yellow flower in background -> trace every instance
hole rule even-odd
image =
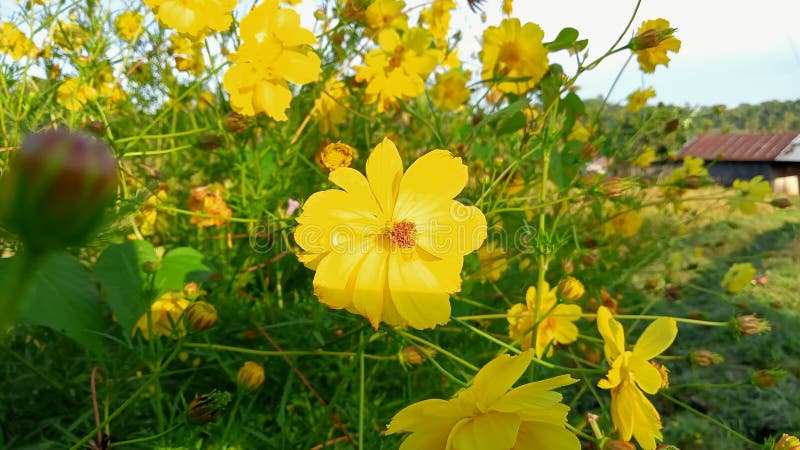
[[[575,302],[581,299],[585,293],[585,288],[582,282],[576,278],[571,276],[568,276],[561,280],[558,286],[558,294],[566,300]]]
[[[201,74],[206,68],[205,59],[203,54],[204,44],[203,40],[195,39],[176,33],[169,36],[169,53],[174,56],[177,70],[197,75]]]
[[[322,166],[330,171],[334,170],[341,167],[350,167],[353,159],[357,154],[356,150],[351,146],[340,141],[335,143],[330,143],[320,150],[315,157],[315,160]]]
[[[230,95],[231,107],[239,114],[250,116],[263,112],[277,121],[288,121],[286,112],[293,98],[287,82],[301,85],[313,82],[319,78],[321,62],[317,54],[306,46],[317,44],[315,36],[311,31],[300,26],[300,16],[293,10],[279,7],[278,0],[267,0],[252,10],[242,21],[240,25],[241,36],[243,40],[236,53],[229,56],[234,63],[223,76],[223,86]]]
[[[656,148],[652,146],[646,146],[640,156],[639,154],[633,163],[635,166],[643,168],[649,167],[656,158]]]
[[[730,293],[735,293],[740,291],[750,284],[757,274],[757,271],[751,263],[738,263],[731,266],[724,276],[720,284],[724,288]]]
[[[591,131],[584,126],[582,122],[576,121],[573,126],[572,130],[566,138],[567,141],[573,141],[586,142],[590,139],[591,135]]]
[[[79,77],[74,77],[66,80],[57,88],[57,98],[59,103],[66,109],[72,112],[80,111],[89,101],[95,99],[98,95],[97,91],[90,85],[84,82]]]
[[[647,73],[653,73],[657,65],[662,64],[668,66],[670,59],[666,52],[671,52],[675,53],[679,52],[681,45],[681,41],[672,35],[675,30],[670,27],[669,21],[660,18],[658,19],[644,21],[637,32],[637,36],[632,39],[631,44],[631,49],[633,53],[637,55],[638,61],[642,70]]]
[[[171,291],[164,294],[151,305],[149,315],[147,312],[141,316],[133,328],[131,336],[134,337],[137,331],[141,332],[143,338],[149,340],[151,337],[151,333],[162,336],[170,336],[176,338],[183,336],[185,333],[185,326],[180,319],[184,311],[189,305],[189,301],[184,298],[182,292],[175,291]]]
[[[576,305],[557,304],[556,288],[550,289],[549,284],[545,282],[545,293],[541,301],[538,317],[539,321],[536,331],[535,349],[537,357],[552,356],[553,352],[553,346],[557,344],[569,344],[578,339],[578,329],[574,322],[581,318],[581,308]],[[509,337],[516,338],[522,336],[521,343],[523,350],[531,347],[533,337],[534,317],[536,310],[536,299],[537,291],[535,286],[531,286],[526,293],[526,304],[514,304],[508,311]],[[511,317],[520,314],[530,314],[524,317]]]
[[[800,450],[800,440],[798,437],[790,435],[784,433],[778,441],[774,444],[773,450]]]
[[[145,4],[154,10],[159,21],[166,26],[179,32],[188,34],[197,37],[206,33],[210,30],[217,31],[226,31],[232,22],[232,12],[236,5],[238,0],[143,0]]]
[[[344,83],[341,79],[326,83],[326,87],[317,100],[313,112],[314,116],[319,119],[319,130],[323,134],[339,135],[338,127],[347,122],[347,108],[343,105],[348,93]]]
[[[466,87],[468,80],[468,76],[459,70],[453,70],[443,74],[436,74],[436,82],[429,92],[433,103],[440,109],[453,111],[458,110],[469,100],[470,94],[470,90]]]
[[[425,80],[437,65],[440,52],[431,48],[432,38],[428,31],[420,28],[413,28],[406,31],[402,37],[394,30],[388,29],[381,31],[377,41],[380,48],[369,51],[364,57],[365,65],[356,67],[356,81],[367,83],[364,100],[366,104],[377,103],[377,111],[383,112],[395,106],[399,100],[407,100],[421,95],[425,89]]]
[[[539,81],[549,69],[548,54],[543,44],[544,31],[535,23],[527,23],[523,26],[517,18],[503,19],[499,27],[490,26],[483,33],[483,47],[480,55],[483,66],[482,77],[489,85],[503,92],[509,93],[522,94],[535,87]],[[503,81],[504,78],[524,78],[518,81]]]
[[[133,216],[133,220],[139,231],[142,236],[150,236],[155,234],[159,229],[159,216],[157,207],[165,202],[168,198],[167,190],[166,186],[159,186],[154,194],[147,198],[137,213]]]
[[[729,198],[730,206],[741,211],[745,214],[751,215],[756,213],[757,203],[764,200],[769,195],[773,193],[769,181],[763,180],[763,176],[759,175],[747,181],[736,179],[733,184],[733,188],[739,191],[739,195]]]
[[[455,398],[449,400],[429,399],[408,406],[395,415],[388,426],[386,434],[411,433],[400,446],[400,450],[477,450],[498,449],[521,450],[539,449],[554,450],[580,450],[580,444],[576,436],[565,428],[569,407],[561,403],[562,395],[552,390],[572,384],[578,380],[565,375],[525,384],[513,389],[513,385],[525,372],[532,360],[532,351],[527,351],[517,356],[501,355],[486,364],[476,375],[471,386],[459,392]]]
[[[78,51],[84,48],[89,38],[89,32],[82,26],[76,23],[59,20],[51,26],[51,38],[56,46],[67,52]]]
[[[482,245],[487,233],[486,219],[480,210],[454,200],[469,180],[467,167],[447,150],[434,150],[419,158],[403,174],[403,165],[397,148],[391,140],[385,139],[373,149],[366,163],[366,177],[352,168],[338,168],[329,174],[330,181],[342,188],[316,192],[305,203],[293,237],[303,251],[297,256],[306,266],[316,271],[313,282],[314,291],[321,302],[335,309],[346,309],[367,318],[376,329],[382,321],[390,325],[408,325],[418,329],[429,328],[449,322],[450,310],[449,294],[460,291],[463,257]]]
[[[115,28],[119,36],[126,40],[133,40],[139,36],[144,31],[142,24],[143,19],[141,15],[133,11],[127,11],[118,16],[115,22]]]
[[[33,42],[21,31],[13,24],[8,22],[3,22],[0,26],[0,52],[10,55],[13,60],[17,61],[26,56],[31,56],[36,52],[36,48]]]
[[[643,223],[643,217],[639,211],[633,210],[616,210],[612,211],[610,220],[606,223],[605,232],[606,237],[610,236],[615,233],[619,233],[623,237],[631,237],[637,234],[640,230]]]
[[[232,211],[224,200],[225,190],[223,186],[217,183],[206,186],[200,186],[196,187],[191,190],[188,204],[190,212],[199,212],[206,215],[216,216],[218,217],[211,217],[191,216],[190,223],[195,224],[199,227],[206,227],[215,226],[218,228],[227,223],[226,218],[232,217]]]
[[[654,394],[663,386],[662,372],[648,362],[668,348],[674,340],[678,332],[675,320],[670,318],[660,318],[650,324],[644,331],[632,350],[626,350],[624,330],[621,324],[614,319],[608,308],[601,306],[597,312],[597,326],[604,342],[604,351],[606,359],[611,366],[605,378],[598,383],[599,388],[611,390],[611,407],[612,419],[621,439],[628,441],[633,437],[644,450],[652,450],[656,448],[656,441],[662,440],[660,415],[643,393]]]
[[[648,88],[644,90],[637,90],[632,93],[627,97],[628,101],[627,108],[628,112],[635,113],[641,110],[646,104],[649,99],[655,97],[656,94],[653,88]]]
[[[260,387],[265,382],[265,371],[262,365],[253,361],[248,361],[243,365],[241,366],[237,373],[237,383],[243,388],[249,390],[254,390]]]
[[[433,0],[430,7],[422,10],[419,17],[420,25],[426,25],[431,34],[437,43],[437,46],[441,46],[446,47],[447,43],[447,35],[449,31],[451,16],[451,12],[456,6],[455,0]]]
[[[481,263],[481,277],[487,280],[496,281],[500,279],[508,268],[508,256],[503,246],[494,241],[486,241],[486,244],[481,246],[478,250],[478,259]]]
[[[513,0],[503,0],[502,9],[503,14],[507,16],[511,16],[513,13]]]
[[[408,27],[408,17],[403,11],[405,7],[405,2],[401,0],[374,0],[367,8],[364,13],[366,25],[371,32],[370,36],[374,36],[380,31],[385,29],[406,30]]]

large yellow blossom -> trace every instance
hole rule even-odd
[[[82,109],[91,100],[95,99],[98,95],[97,91],[91,85],[84,82],[79,77],[74,77],[66,80],[57,88],[57,98],[59,103],[66,109],[72,112],[76,112]]]
[[[306,266],[316,271],[313,283],[315,293],[320,301],[335,309],[346,308],[367,318],[376,329],[381,321],[391,325],[409,325],[420,330],[447,323],[450,315],[449,295],[460,290],[463,257],[479,247],[487,236],[486,219],[480,210],[453,200],[466,185],[468,177],[467,167],[447,150],[434,150],[419,158],[403,174],[403,164],[395,144],[385,138],[372,152],[366,163],[366,177],[352,168],[338,168],[330,173],[329,179],[344,190],[333,189],[315,193],[305,203],[294,238],[303,251],[298,257]]]
[[[762,175],[758,175],[747,181],[736,179],[733,184],[733,188],[739,191],[737,195],[733,196],[729,200],[731,207],[741,210],[745,214],[751,215],[756,213],[756,209],[757,203],[764,200],[768,195],[772,194],[772,189],[769,182],[763,179]]]
[[[527,23],[523,26],[517,18],[508,18],[503,20],[498,27],[488,27],[485,31],[483,37],[483,47],[480,55],[483,65],[482,78],[493,87],[503,92],[521,94],[533,88],[549,69],[548,54],[543,44],[544,31],[535,23]]]
[[[149,340],[152,333],[163,336],[179,337],[185,335],[185,326],[180,320],[184,311],[189,305],[189,301],[184,298],[182,292],[172,291],[166,293],[154,302],[150,308],[150,312],[142,315],[135,325],[132,331],[132,337],[139,330],[143,337]]]
[[[628,99],[627,110],[632,113],[635,113],[641,110],[646,104],[648,100],[656,95],[655,91],[651,87],[643,90],[637,90],[630,94],[627,98]]]
[[[757,271],[751,263],[738,263],[731,266],[724,276],[720,284],[724,288],[730,293],[735,293],[740,291],[750,284],[757,274]]]
[[[667,53],[668,51],[676,53],[680,50],[681,45],[681,41],[671,35],[669,21],[660,18],[653,20],[648,20],[643,22],[637,33],[637,37],[634,41],[638,40],[646,42],[641,49],[632,49],[632,52],[636,54],[641,68],[645,73],[653,73],[657,65],[661,64],[668,66],[670,59]]]
[[[0,26],[0,52],[9,54],[14,61],[19,60],[26,56],[32,56],[36,50],[33,42],[21,31],[13,24],[7,22],[3,22]]]
[[[659,355],[671,345],[677,334],[677,326],[675,320],[670,318],[659,318],[646,328],[632,350],[626,350],[623,326],[614,319],[608,308],[601,306],[597,312],[597,327],[604,341],[604,351],[606,359],[611,367],[605,378],[597,384],[601,388],[611,390],[611,407],[612,419],[621,439],[628,441],[633,436],[644,450],[652,450],[656,448],[656,440],[663,440],[660,430],[662,426],[659,414],[643,393],[654,394],[665,384],[661,372],[648,361]]]
[[[291,104],[292,95],[287,82],[301,85],[316,81],[319,77],[321,60],[308,46],[317,43],[315,36],[310,30],[300,27],[300,16],[293,10],[279,7],[278,0],[267,0],[252,10],[240,23],[240,32],[243,42],[237,50],[230,58],[234,63],[224,75],[223,86],[229,92],[232,109],[239,114],[250,116],[263,112],[276,120],[282,121],[289,120],[285,112]]]
[[[401,0],[374,0],[367,8],[364,13],[367,28],[371,31],[373,35],[384,29],[391,28],[389,29],[404,30],[408,28],[407,15],[402,11],[405,7],[405,2]]]
[[[407,100],[421,95],[425,89],[425,80],[437,65],[440,53],[431,47],[432,38],[429,32],[420,28],[414,28],[405,32],[402,37],[394,30],[383,30],[378,37],[379,48],[371,50],[364,57],[365,65],[356,67],[356,81],[366,82],[365,103],[369,104],[377,102],[377,111],[382,112],[397,104],[398,100]]]
[[[468,80],[467,75],[460,70],[452,70],[446,73],[436,75],[436,82],[429,92],[433,103],[440,109],[454,111],[460,109],[469,100],[470,94],[470,90],[466,87]]]
[[[530,383],[511,389],[514,384],[528,368],[533,356],[530,350],[517,356],[501,355],[485,365],[476,375],[471,386],[463,390],[451,400],[431,399],[412,404],[396,414],[388,426],[387,434],[406,432],[411,433],[400,446],[400,450],[580,450],[580,444],[576,436],[564,428],[569,407],[561,403],[562,395],[552,390],[574,383],[575,379],[565,375]]]
[[[545,293],[541,301],[538,318],[539,322],[535,329],[536,335],[535,349],[537,357],[549,356],[553,355],[553,344],[568,344],[574,342],[578,336],[578,329],[574,322],[580,318],[581,308],[576,305],[557,304],[556,288],[550,289],[549,284],[545,282]],[[536,301],[537,291],[535,286],[531,286],[526,293],[526,304],[514,304],[508,311],[509,335],[512,339],[522,337],[521,346],[523,350],[531,348],[535,323]]]
[[[144,3],[154,9],[160,22],[166,26],[179,32],[197,36],[204,34],[210,29],[216,31],[226,31],[232,22],[232,11],[236,6],[238,0],[144,0]]]

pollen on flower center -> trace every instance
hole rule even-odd
[[[416,243],[416,227],[414,223],[407,221],[402,221],[394,224],[388,234],[391,241],[400,248],[412,248]]]
[[[521,51],[519,47],[516,43],[511,42],[509,43],[505,43],[501,48],[498,56],[498,60],[505,64],[508,67],[513,70],[519,66],[522,58],[521,55]]]

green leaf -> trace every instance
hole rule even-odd
[[[525,115],[521,112],[517,111],[517,112],[507,117],[500,121],[496,130],[497,136],[499,136],[515,132],[521,129],[525,126],[526,120]]]
[[[131,331],[137,321],[146,310],[151,299],[144,298],[146,274],[143,270],[143,263],[148,262],[157,262],[157,256],[152,245],[148,241],[138,240],[112,245],[105,249],[98,259],[94,267],[94,274],[104,289],[107,302],[127,336]]]
[[[101,333],[105,333],[105,325],[102,314],[100,293],[88,270],[74,257],[66,253],[58,252],[46,257],[33,279],[20,312],[20,320],[36,325],[45,326],[65,335],[91,350],[97,352],[102,352],[102,342]]]
[[[182,291],[185,283],[194,281],[198,283],[204,281],[210,272],[209,267],[205,264],[203,255],[198,251],[188,247],[181,247],[172,250],[165,255],[162,261],[159,269],[155,276],[154,287],[159,296],[168,291]]]
[[[578,116],[584,115],[586,112],[586,107],[584,103],[579,96],[572,91],[571,91],[564,97],[563,103],[567,110],[570,111],[573,117]]]
[[[578,29],[567,27],[560,31],[554,41],[544,44],[548,51],[553,52],[571,48],[577,39],[579,34]]]

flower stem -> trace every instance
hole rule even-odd
[[[696,415],[703,418],[725,430],[734,436],[756,447],[760,447],[760,444],[750,439],[718,420],[705,414],[685,403],[665,393],[661,392],[662,396],[679,406]]]

